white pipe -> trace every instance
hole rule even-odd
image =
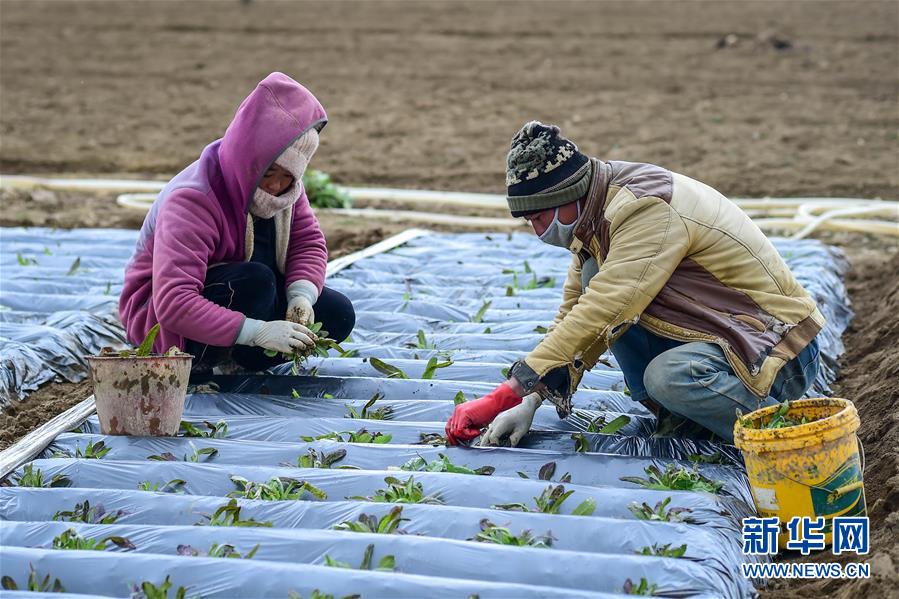
[[[836,217],[857,216],[883,213],[883,207],[868,206],[852,206],[828,211],[815,218],[799,231],[792,236],[793,239],[803,239],[814,231],[830,221],[834,221]],[[899,223],[892,225],[895,229],[894,234],[899,235]],[[895,210],[897,218],[899,216],[899,210]],[[800,206],[800,215],[804,207]]]
[[[315,210],[317,214],[330,214],[368,218],[383,219],[395,222],[408,221],[448,225],[488,227],[524,227],[528,222],[522,219],[468,216],[440,213],[400,210],[385,210],[372,208],[350,209],[319,209]]]
[[[899,202],[853,198],[740,198],[732,200],[743,209],[772,216],[794,218],[753,218],[762,229],[800,229],[795,235],[800,239],[819,229],[863,232],[899,236],[899,224],[886,220],[865,220],[854,218],[834,218],[876,214],[899,215]],[[377,200],[411,202],[439,203],[490,208],[506,208],[506,201],[503,195],[444,191],[354,187],[340,187],[356,200]],[[41,186],[56,189],[94,189],[148,192],[161,190],[166,183],[158,181],[115,179],[70,179],[12,175],[0,175],[0,185],[28,188]],[[322,211],[343,215],[457,225],[498,226],[516,226],[521,222],[507,218],[473,217],[414,211],[367,209],[327,209]],[[147,211],[157,195],[153,193],[124,193],[116,199],[120,205],[142,211]],[[827,211],[818,217],[814,215],[821,210]]]

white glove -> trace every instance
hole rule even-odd
[[[508,437],[512,447],[517,446],[521,439],[530,429],[536,411],[543,401],[539,394],[533,393],[523,398],[520,404],[501,413],[494,419],[480,439],[479,446],[498,446],[503,438]]]
[[[318,298],[318,289],[311,281],[299,280],[292,283],[287,289],[287,295],[288,305],[286,315],[286,319],[292,322],[304,325],[309,325],[313,323],[315,317],[313,307]]]
[[[315,334],[303,325],[283,320],[267,322],[250,318],[246,318],[236,340],[236,344],[261,347],[265,349],[286,354],[291,354],[305,347],[314,347]]]

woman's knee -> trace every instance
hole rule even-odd
[[[348,338],[354,327],[356,320],[355,311],[349,298],[338,291],[325,287],[314,307],[317,321],[322,322],[330,337],[340,342]]]

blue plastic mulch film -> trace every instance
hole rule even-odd
[[[138,231],[109,229],[55,230],[39,228],[1,228],[0,233],[0,362],[0,409],[50,381],[80,382],[88,372],[85,356],[97,353],[104,346],[123,346],[126,337],[117,316],[117,304],[125,266],[133,251]]]
[[[553,406],[539,407],[530,432],[516,448],[444,447],[443,426],[458,402],[477,398],[505,379],[505,369],[533,348],[554,316],[570,256],[527,235],[431,234],[358,262],[329,279],[329,285],[353,298],[358,324],[342,356],[309,359],[295,373],[290,363],[258,375],[213,377],[194,387],[187,397],[181,435],[172,439],[102,436],[96,416],[56,438],[37,460],[18,468],[0,491],[0,573],[22,586],[32,574],[77,595],[126,596],[144,583],[185,588],[189,597],[251,597],[613,597],[638,589],[669,597],[755,597],[753,582],[741,577],[739,563],[763,558],[742,555],[741,518],[754,513],[745,473],[736,448],[706,441],[653,437],[655,418],[629,396],[613,356],[585,376],[569,417],[560,421]],[[811,394],[825,393],[835,376],[841,336],[851,316],[841,278],[847,265],[839,252],[815,241],[775,241],[778,248],[829,320],[820,337],[824,366]],[[4,271],[11,251],[17,269],[42,268],[38,252],[56,233],[6,229],[17,236],[3,239]],[[3,324],[37,327],[53,313],[27,315],[14,309],[3,312]],[[93,313],[88,291],[66,291],[82,318]],[[673,473],[688,477],[690,490],[671,490]],[[67,270],[58,268],[56,285],[71,284]],[[22,478],[48,488],[15,486]],[[50,342],[39,351],[63,352]],[[22,387],[6,389],[15,398]]]

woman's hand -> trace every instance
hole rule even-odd
[[[289,302],[286,314],[286,320],[303,325],[308,325],[314,323],[314,312],[312,304],[306,296],[297,296]]]
[[[292,354],[301,349],[314,346],[317,336],[306,327],[300,324],[284,320],[267,322],[246,318],[236,343],[259,347],[284,354]]]

